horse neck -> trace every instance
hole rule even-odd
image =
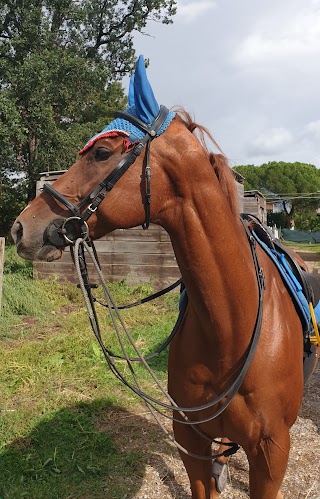
[[[181,186],[178,187],[180,195],[172,206],[172,212],[168,213],[162,224],[169,233],[181,273],[187,289],[190,304],[197,317],[199,327],[211,334],[213,329],[223,335],[223,342],[230,335],[238,334],[242,330],[248,330],[249,336],[252,332],[257,310],[258,294],[255,272],[250,247],[240,219],[232,213],[226,198],[213,172],[202,184],[194,181],[193,187],[188,186],[186,190],[187,194],[181,203]],[[245,342],[247,334],[243,334]]]

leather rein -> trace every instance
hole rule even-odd
[[[167,117],[168,109],[162,106],[157,117],[151,126],[145,124],[137,118],[125,113],[119,112],[115,115],[126,119],[145,132],[143,139],[135,144],[133,148],[105,179],[101,181],[97,187],[76,205],[72,203],[47,183],[42,189],[49,194],[71,211],[72,216],[66,219],[56,220],[49,225],[47,239],[57,246],[71,245],[81,288],[87,308],[91,325],[109,367],[116,377],[144,401],[163,430],[180,450],[195,458],[203,460],[213,460],[221,456],[228,456],[236,452],[240,446],[233,442],[222,444],[230,448],[221,453],[210,456],[200,456],[192,454],[178,444],[159,421],[157,413],[168,418],[190,426],[205,439],[219,443],[203,432],[198,426],[218,417],[229,405],[238,391],[253,359],[260,336],[263,315],[264,275],[259,263],[256,251],[256,241],[242,220],[243,225],[250,245],[258,286],[258,309],[254,329],[247,350],[246,357],[235,380],[218,397],[203,405],[195,407],[179,407],[165,390],[158,384],[163,395],[167,397],[169,403],[165,403],[152,397],[141,389],[139,382],[134,374],[135,386],[124,378],[112,358],[119,358],[127,361],[131,374],[134,372],[130,362],[138,360],[142,362],[150,374],[155,378],[146,361],[150,356],[143,357],[136,348],[118,312],[121,307],[117,307],[113,301],[103,277],[97,255],[93,244],[89,237],[89,232],[87,221],[107,195],[146,147],[144,162],[145,182],[145,221],[142,226],[146,230],[150,223],[151,190],[150,189],[151,173],[149,161],[150,144]],[[102,340],[96,312],[94,306],[95,299],[92,294],[88,276],[84,253],[84,248],[88,252],[99,276],[105,293],[108,308],[111,316],[114,310],[127,337],[138,354],[138,358],[130,359],[122,347],[124,357],[116,356],[106,348]],[[225,400],[211,415],[200,420],[190,420],[186,414],[207,410],[220,403],[224,398]],[[176,419],[165,414],[156,406],[179,413],[182,419]],[[179,328],[175,326],[174,331],[155,354],[156,355],[168,345]],[[77,222],[81,237],[76,236],[68,222]],[[117,331],[116,322],[113,318],[114,327]],[[88,205],[82,213],[81,210]],[[177,324],[181,325],[178,318]]]

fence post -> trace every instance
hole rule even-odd
[[[2,293],[3,273],[4,259],[5,237],[4,239],[4,237],[0,237],[0,314],[1,316],[1,311]]]

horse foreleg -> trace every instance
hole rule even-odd
[[[197,459],[181,451],[178,451],[186,469],[189,478],[192,495],[192,499],[215,499],[219,497],[219,495],[216,490],[215,481],[211,475],[212,467],[212,461]],[[197,434],[194,430],[186,425],[174,422],[174,430],[175,438],[179,444],[185,448],[189,452],[197,455],[210,457],[211,453],[211,443]]]
[[[250,468],[249,474],[250,482],[250,499],[281,499],[282,495],[280,489],[285,473],[287,467],[290,445],[290,438],[288,429],[286,427],[284,430],[273,435],[262,438],[256,448],[252,449],[247,452]]]

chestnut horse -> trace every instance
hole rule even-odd
[[[97,239],[118,228],[128,228],[143,224],[145,229],[150,222],[161,225],[169,234],[188,295],[188,304],[184,318],[170,346],[168,373],[169,394],[179,407],[197,409],[187,414],[193,425],[181,424],[181,411],[175,416],[174,427],[175,439],[188,453],[181,452],[181,457],[188,472],[193,499],[212,499],[218,495],[215,484],[218,469],[211,464],[211,439],[222,436],[241,445],[247,454],[250,468],[250,497],[256,499],[273,499],[281,497],[280,488],[286,469],[290,445],[289,429],[296,419],[301,402],[303,387],[303,353],[302,326],[294,305],[272,261],[260,247],[253,249],[253,239],[240,220],[236,184],[224,155],[210,153],[205,145],[204,136],[205,129],[196,125],[186,113],[178,115],[159,107],[146,76],[142,55],[130,84],[129,109],[88,142],[81,152],[81,158],[51,186],[47,188],[20,214],[11,231],[19,253],[23,258],[49,261],[59,259],[68,241],[72,243],[78,234]],[[200,131],[200,141],[193,133],[197,127]],[[252,345],[257,345],[254,356]]]
[[[203,131],[186,113],[175,116],[164,132],[153,140],[150,149],[136,158],[103,199],[87,220],[90,236],[94,241],[117,228],[129,228],[145,223],[146,215],[146,159],[152,170],[152,192],[149,217],[151,222],[162,226],[169,234],[189,299],[185,317],[170,346],[168,372],[169,394],[181,408],[204,406],[225,391],[235,380],[247,356],[259,309],[259,290],[255,266],[248,237],[239,216],[236,185],[231,171],[223,155],[210,153],[193,131],[197,128]],[[239,389],[226,409],[214,419],[209,419],[213,409],[205,407],[190,416],[194,421],[207,420],[199,425],[200,430],[213,438],[224,436],[242,446],[249,460],[250,497],[254,499],[273,499],[282,497],[280,487],[286,470],[290,445],[289,429],[296,419],[303,394],[303,353],[302,326],[292,301],[273,263],[261,248],[257,247],[258,258],[265,277],[262,326],[259,341],[252,361]],[[43,192],[29,204],[16,220],[12,232],[19,254],[24,258],[51,261],[61,257],[65,244],[55,244],[48,234],[48,227],[71,217],[67,200],[72,207],[83,200],[83,212],[98,192],[96,187],[132,154],[132,149],[127,147],[125,136],[121,135],[98,137],[83,153],[79,160],[53,184],[54,192]],[[210,460],[199,460],[189,454],[211,457],[211,443],[188,426],[174,421],[174,437],[190,454],[180,453],[190,479],[193,499],[214,499],[217,495]],[[212,408],[217,410],[225,401],[225,397]],[[94,190],[91,200],[86,196]]]

